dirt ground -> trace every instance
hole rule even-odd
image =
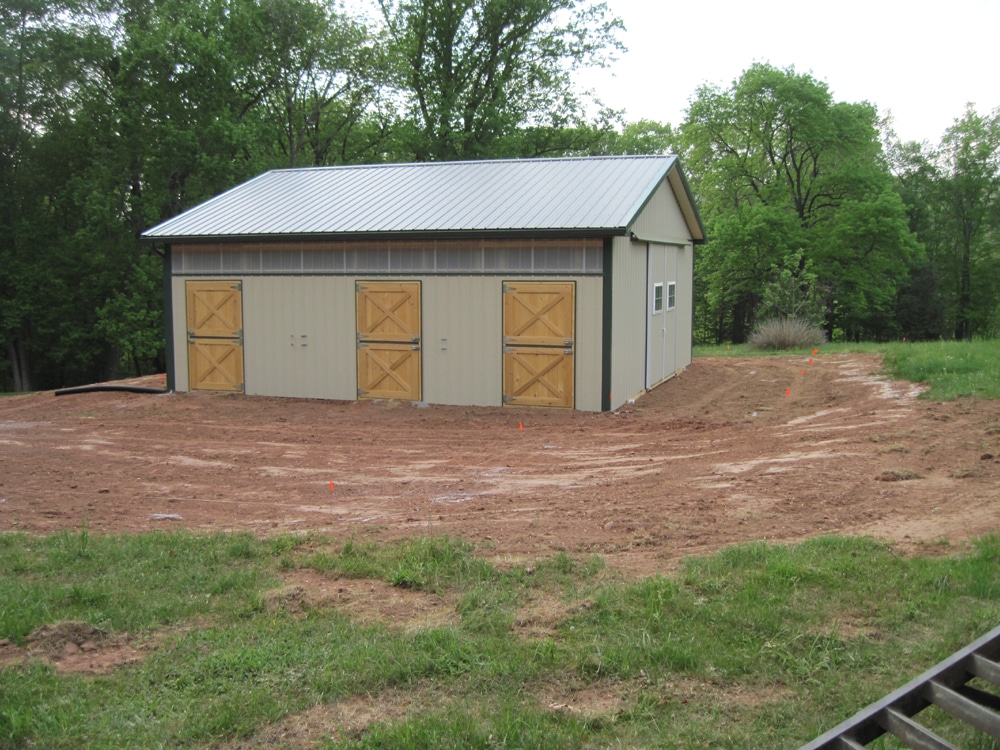
[[[670,570],[680,558],[749,540],[790,541],[831,533],[874,536],[894,543],[901,552],[952,550],[978,535],[1000,531],[1000,402],[918,400],[919,387],[879,377],[879,360],[872,355],[820,355],[813,357],[699,358],[685,372],[617,412],[601,414],[529,409],[418,406],[395,402],[342,402],[199,394],[94,393],[56,397],[50,392],[0,399],[0,530],[44,534],[87,527],[91,533],[135,532],[182,527],[200,531],[247,530],[264,535],[318,531],[338,539],[387,540],[414,535],[445,534],[466,538],[499,563],[524,561],[562,551],[575,555],[598,554],[630,576]],[[160,376],[131,382],[161,386]]]

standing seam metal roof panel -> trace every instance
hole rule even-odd
[[[628,227],[677,159],[673,156],[614,156],[547,159],[348,166],[279,170],[267,172],[144,232],[146,239],[170,239],[257,236],[529,230],[621,230]]]

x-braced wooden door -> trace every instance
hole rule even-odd
[[[186,288],[189,389],[196,390],[244,392],[243,328],[242,317],[242,284],[237,281],[187,281]]]
[[[360,282],[356,283],[358,397],[420,401],[421,395],[421,354],[420,281],[408,282]]]
[[[504,357],[503,404],[572,408],[574,404],[575,373],[574,368],[575,334],[575,284],[571,282],[519,282],[503,284]]]

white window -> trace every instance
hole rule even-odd
[[[663,283],[658,282],[654,284],[653,290],[652,311],[655,314],[663,311],[664,295]]]
[[[668,282],[667,287],[667,292],[666,309],[671,310],[675,308],[676,304],[676,282]],[[662,301],[661,306],[662,308]]]

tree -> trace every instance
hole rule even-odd
[[[702,291],[696,312],[699,332],[713,339],[742,342],[760,314],[764,291],[773,268],[783,268],[807,298],[821,291],[827,311],[825,323],[828,333],[852,337],[889,335],[895,291],[919,249],[907,226],[904,207],[894,189],[879,143],[875,108],[867,104],[835,103],[826,86],[807,75],[755,63],[727,89],[708,85],[698,88],[680,132],[680,141],[710,240],[698,257],[696,271]],[[801,252],[797,264],[789,261],[791,254]]]
[[[620,132],[616,129],[608,130],[606,140],[597,147],[590,150],[592,154],[636,155],[655,154],[669,154],[678,152],[677,137],[670,124],[647,120],[625,123]]]
[[[944,135],[938,157],[944,180],[942,184],[942,212],[951,233],[951,243],[958,268],[955,338],[971,340],[974,334],[984,332],[989,328],[997,312],[998,292],[997,274],[1000,269],[1000,109],[981,117],[970,104],[964,114]]]
[[[24,391],[35,387],[34,368],[50,365],[49,352],[71,343],[64,335],[67,321],[76,319],[80,286],[71,279],[82,270],[75,264],[66,262],[65,224],[57,208],[66,181],[67,161],[74,156],[52,147],[64,125],[80,105],[82,91],[94,74],[102,48],[102,32],[82,3],[58,0],[17,0],[0,6],[0,341],[7,356],[10,378],[0,378],[0,384]]]
[[[909,285],[901,291],[898,303],[904,333],[911,338],[947,338],[968,339],[978,335],[992,336],[1000,332],[1000,159],[1000,110],[983,117],[970,104],[962,117],[955,120],[936,148],[916,143],[899,143],[890,132],[889,151],[899,193],[906,205],[909,225],[926,249],[925,262],[914,267]]]
[[[572,89],[571,71],[580,66],[603,65],[615,51],[623,48],[616,35],[622,26],[603,3],[587,5],[578,0],[378,0],[387,31],[400,64],[396,71],[397,85],[416,125],[410,137],[413,156],[419,160],[442,160],[533,155],[552,149],[546,137],[586,126],[585,105]],[[561,150],[571,150],[574,144],[561,142]]]
[[[376,108],[387,77],[385,51],[361,23],[348,16],[334,13],[329,5],[311,0],[257,0],[232,6],[234,35],[248,41],[253,52],[236,73],[241,88],[253,94],[254,101],[260,104],[258,111],[263,146],[276,147],[278,155],[270,159],[278,166],[320,165],[371,159],[380,140],[384,140],[385,128],[367,129],[367,118],[386,115]],[[383,137],[373,142],[369,137],[373,131]]]

